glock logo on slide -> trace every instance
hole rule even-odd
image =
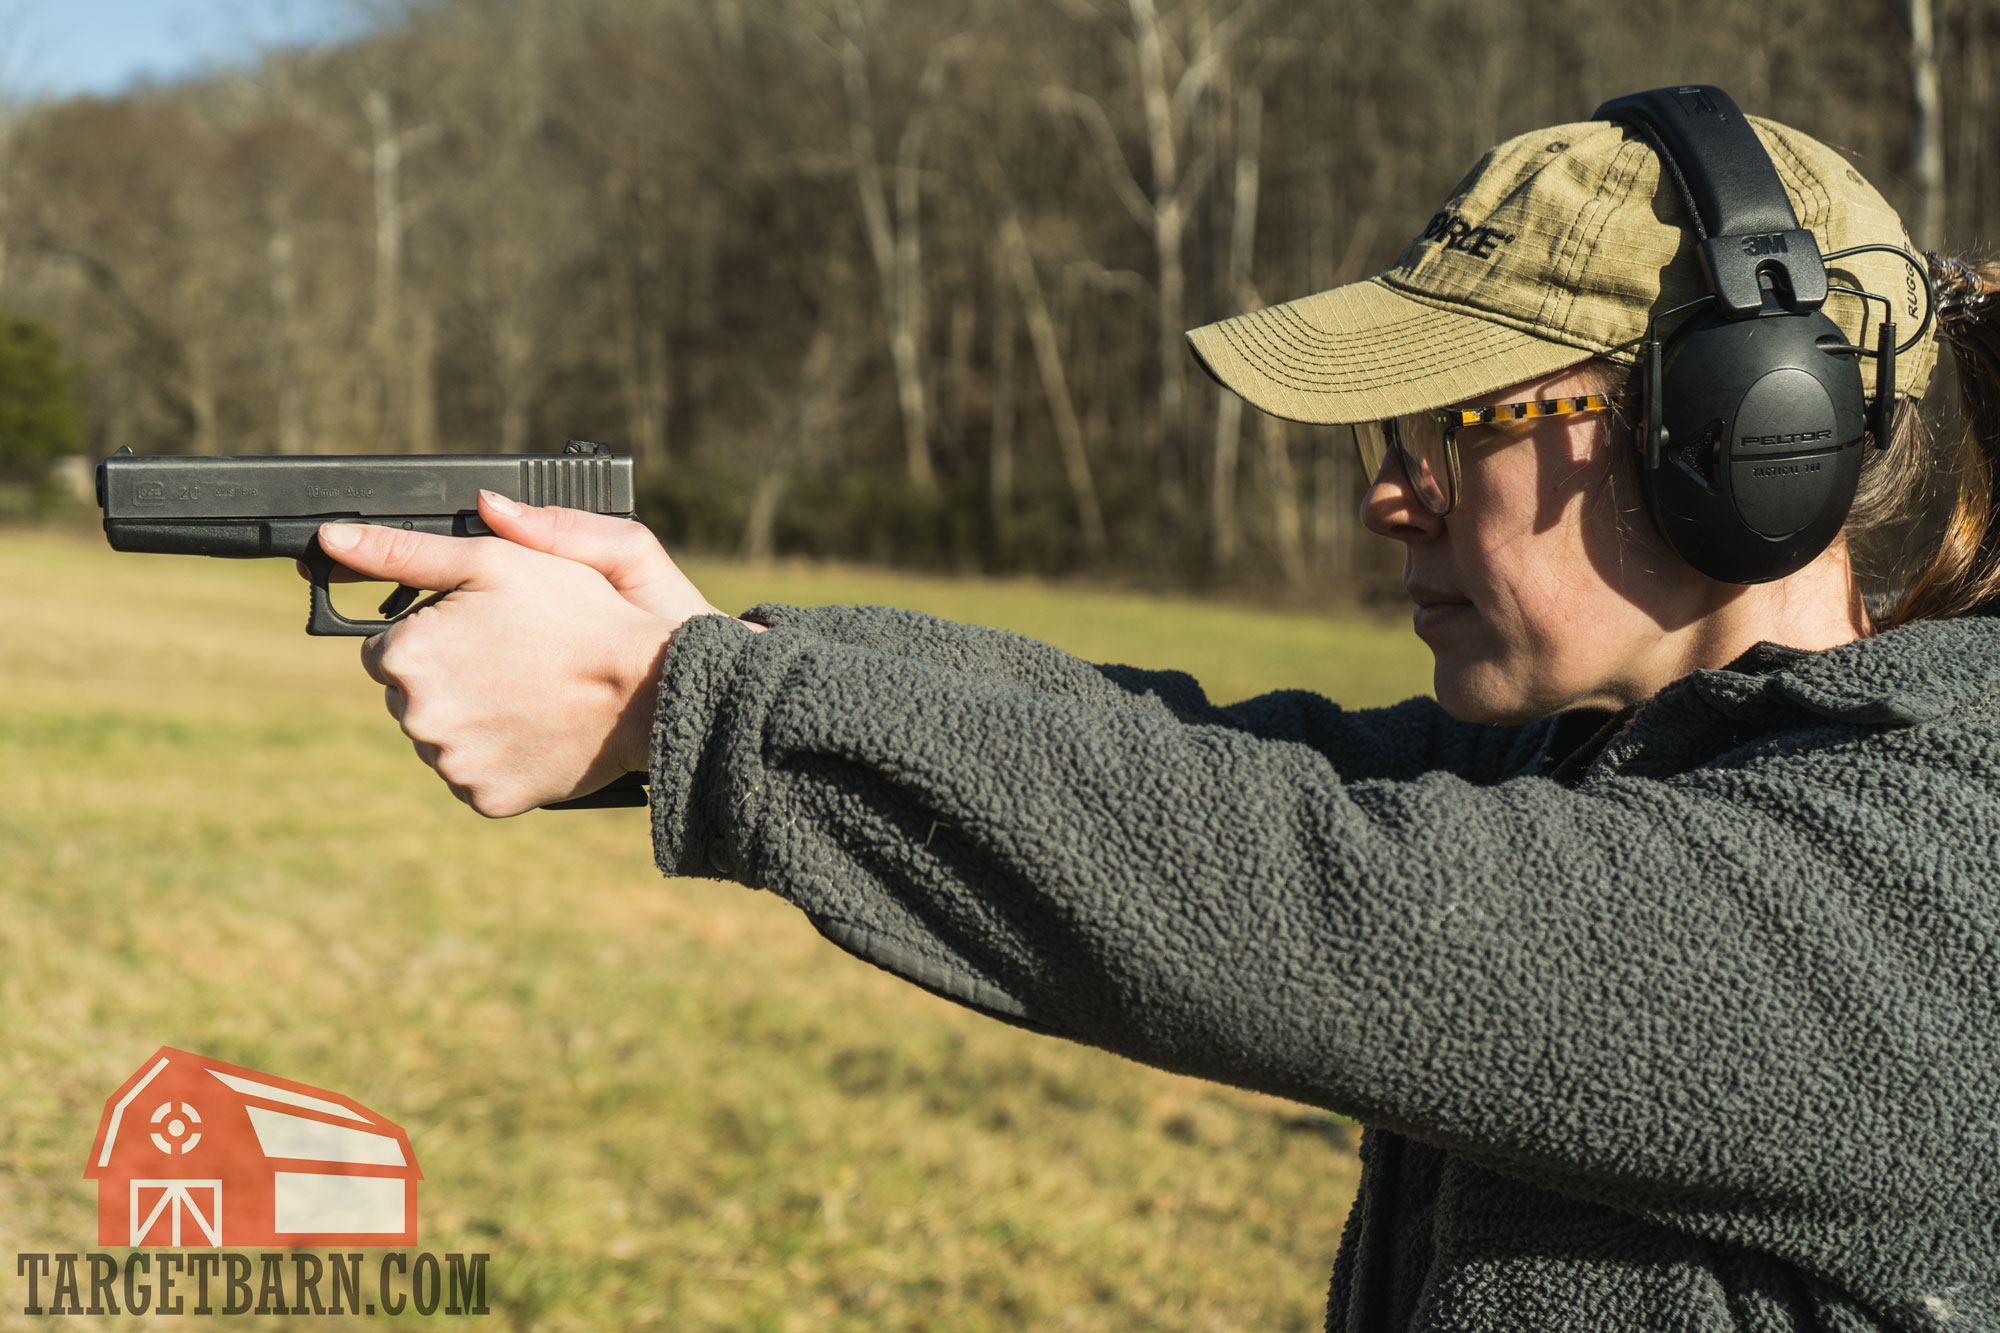
[[[1753,256],[1789,253],[1783,234],[1768,234],[1746,236],[1742,238],[1742,252],[1747,256]]]
[[[164,483],[156,481],[139,482],[134,491],[134,504],[139,505],[157,505],[164,504],[166,500]]]

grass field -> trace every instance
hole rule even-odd
[[[161,1043],[349,1093],[407,1128],[422,1164],[421,1250],[489,1252],[490,1319],[459,1322],[546,1329],[1305,1329],[1320,1325],[1324,1285],[1356,1173],[1347,1129],[1310,1109],[1161,1073],[974,1017],[847,958],[769,894],[657,876],[641,811],[542,813],[493,824],[462,808],[414,758],[346,643],[303,636],[305,593],[287,565],[115,555],[90,531],[0,530],[0,1329],[34,1328],[14,1254],[95,1250],[94,1186],[81,1176],[104,1099]],[[1026,631],[1093,658],[1191,669],[1218,699],[1301,685],[1364,705],[1425,689],[1428,657],[1402,627],[1037,586],[922,580],[867,571],[698,565],[690,569],[715,602],[891,602]],[[312,1319],[227,1322],[228,1327],[307,1327]]]

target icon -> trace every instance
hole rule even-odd
[[[152,1143],[161,1152],[170,1156],[177,1150],[184,1155],[193,1150],[202,1138],[201,1132],[193,1127],[201,1124],[201,1118],[192,1105],[186,1102],[179,1103],[177,1114],[173,1101],[160,1103],[151,1116],[151,1123],[158,1127],[151,1134]]]

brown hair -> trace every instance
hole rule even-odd
[[[1956,383],[1955,401],[1940,406],[1935,423],[1924,405],[1907,398],[1898,403],[1888,449],[1867,447],[1856,497],[1843,533],[1857,586],[1877,630],[2000,607],[2000,442],[2000,262],[1965,262],[1930,254],[1929,271],[1937,312],[1936,334],[1952,353],[1945,371]],[[1641,383],[1636,366],[1599,357],[1584,366],[1590,393],[1638,392]],[[1618,428],[1629,439],[1637,424],[1619,412]]]
[[[2000,524],[1993,505],[2000,486],[2000,304],[1992,296],[2000,287],[2000,264],[1968,262],[1928,255],[1939,337],[1951,353],[1947,374],[1957,382],[1955,400],[1933,425],[1913,400],[1900,403],[1889,449],[1870,449],[1846,531],[1855,573],[1878,629],[1970,613],[2000,600]]]

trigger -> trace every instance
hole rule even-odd
[[[380,605],[378,612],[386,618],[393,618],[408,610],[420,595],[420,590],[404,586],[398,586]]]

